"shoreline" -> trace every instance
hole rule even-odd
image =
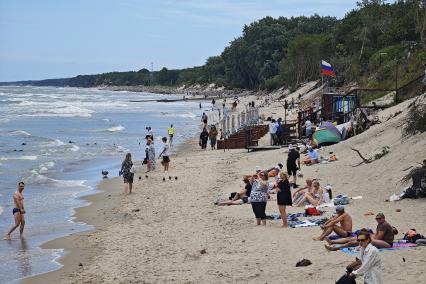
[[[63,266],[58,269],[31,276],[18,280],[20,284],[32,284],[36,283],[45,284],[54,284],[58,283],[58,279],[66,280],[72,273],[83,268],[85,263],[101,252],[101,249],[90,245],[88,241],[96,232],[100,231],[108,225],[103,217],[112,211],[116,205],[117,199],[123,196],[123,182],[122,177],[114,177],[107,180],[102,180],[97,184],[95,189],[97,192],[77,198],[89,202],[89,204],[81,207],[75,208],[75,213],[70,217],[74,217],[73,222],[82,222],[95,228],[81,232],[75,233],[48,241],[42,244],[39,248],[46,249],[63,249],[63,255],[53,260]],[[184,155],[188,153],[188,146],[195,138],[190,138],[175,147],[176,148],[174,156]],[[143,177],[144,173],[136,173]],[[110,215],[110,220],[115,218]]]
[[[82,246],[85,242],[79,241],[83,238],[89,238],[96,231],[102,229],[102,222],[99,222],[101,217],[98,213],[103,210],[111,209],[114,205],[111,197],[114,195],[117,186],[122,187],[121,177],[116,177],[99,182],[96,187],[98,192],[81,197],[79,199],[90,202],[86,206],[75,208],[75,213],[70,217],[74,217],[73,222],[82,222],[95,228],[55,239],[46,242],[40,246],[43,249],[63,249],[63,256],[53,260],[63,266],[58,269],[20,279],[20,283],[58,283],[55,280],[63,277],[78,269],[80,263],[85,263],[98,252],[95,248]]]

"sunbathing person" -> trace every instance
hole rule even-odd
[[[364,233],[368,233],[373,234],[373,230],[364,228],[360,230],[358,230],[349,237],[332,240],[327,237],[324,239],[328,242],[325,244],[325,248],[330,251],[337,251],[344,248],[350,247],[354,247],[358,246],[358,242],[357,238],[359,234]]]
[[[317,150],[312,148],[311,146],[308,146],[308,157],[301,163],[308,165],[310,165],[315,164],[319,162],[319,156]]]
[[[307,180],[306,178],[306,186],[300,188],[293,193],[292,197],[294,206],[299,206],[299,204],[301,200],[308,191],[308,193],[312,193],[313,189],[313,187],[312,183],[313,183],[312,179],[308,178]],[[305,190],[307,189],[307,192]]]
[[[295,206],[301,206],[305,205],[305,203],[315,206],[322,204],[323,200],[323,196],[324,192],[320,185],[318,181],[314,181],[312,184],[313,188],[310,192],[306,192],[303,197],[299,199],[297,203],[295,201]]]
[[[251,202],[250,197],[246,197],[246,196],[240,199],[234,200],[226,200],[220,201],[215,202],[215,205],[222,206],[226,206],[226,205],[230,206],[231,205],[235,205],[250,204]]]
[[[250,203],[249,198],[251,193],[252,185],[250,179],[244,176],[243,181],[245,183],[245,187],[238,192],[231,193],[231,195],[230,200],[217,201],[215,204],[219,206],[230,205],[239,205],[247,203]]]
[[[318,237],[313,238],[313,240],[317,240],[322,241],[329,235],[333,232],[340,236],[345,238],[351,236],[352,232],[352,219],[350,215],[346,213],[343,205],[336,206],[336,211],[337,215],[331,218],[326,222],[320,226],[323,231],[321,235]],[[340,226],[336,225],[340,222]]]
[[[376,233],[372,235],[371,236],[371,243],[377,248],[391,248],[393,245],[394,235],[397,234],[397,230],[388,223],[385,219],[385,217],[383,213],[378,213],[376,216],[376,220],[378,224],[377,226]]]
[[[239,191],[240,192],[235,192],[235,194],[231,193],[231,200],[235,200],[233,201],[240,199],[244,197],[249,197],[250,195],[252,186],[249,178],[245,177],[243,179],[244,184],[244,188]]]

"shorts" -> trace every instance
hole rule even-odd
[[[13,215],[18,212],[21,213],[22,213],[20,209],[18,208],[13,208]]]
[[[287,165],[287,171],[289,176],[296,176],[297,174],[297,168],[294,164],[294,166],[291,166]]]
[[[256,218],[257,219],[266,220],[266,212],[265,214],[266,206],[267,202],[253,202],[251,203],[253,212]]]
[[[163,159],[163,163],[169,163],[170,162],[170,158],[168,156],[164,156],[162,157]]]
[[[242,200],[242,204],[250,203],[249,197],[242,197],[241,200]]]

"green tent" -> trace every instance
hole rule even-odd
[[[320,129],[315,131],[313,134],[313,138],[317,143],[318,146],[323,145],[328,145],[338,143],[342,140],[341,139],[340,135],[329,129],[327,129],[323,128],[325,129]]]

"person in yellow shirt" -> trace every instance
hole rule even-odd
[[[171,148],[173,143],[174,129],[173,124],[172,123],[168,129],[169,140],[169,144]]]

